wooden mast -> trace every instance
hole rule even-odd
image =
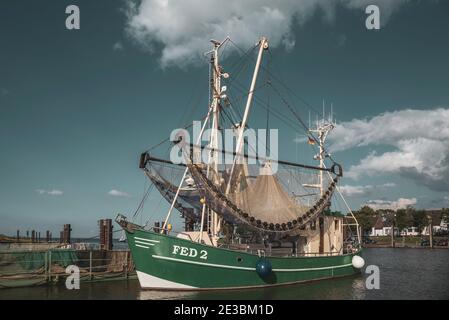
[[[215,40],[211,40],[213,46],[213,50],[209,52],[211,55],[211,62],[212,76],[211,91],[212,100],[211,105],[212,117],[211,130],[207,168],[207,176],[210,177],[212,168],[212,172],[215,176],[214,182],[215,184],[219,183],[218,170],[219,153],[218,151],[220,147],[219,140],[220,134],[219,129],[220,115],[220,102],[222,93],[221,82],[221,77],[227,77],[227,74],[223,73],[219,62],[218,52],[221,46],[229,40],[229,36],[221,42]],[[203,229],[205,214],[209,212],[209,232],[212,244],[216,247],[219,237],[218,235],[221,228],[221,217],[215,212],[208,208],[206,203],[203,203],[201,218],[200,234],[199,241],[202,241]]]

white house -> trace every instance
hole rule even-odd
[[[444,231],[449,231],[449,227],[448,223],[443,220],[445,219],[442,219],[442,213],[440,209],[428,209],[427,211],[426,209],[426,214],[431,217],[432,221],[432,227],[433,233]],[[420,234],[425,235],[429,235],[429,226],[425,226]]]
[[[379,216],[375,224],[372,228],[370,234],[370,236],[386,236],[391,235],[391,229],[392,229],[391,225],[387,227],[386,219],[380,216]],[[399,230],[396,226],[394,229],[394,233],[397,237],[399,234]]]
[[[411,227],[407,227],[402,230],[400,234],[402,235],[400,236],[418,236],[419,234],[418,228],[413,226]]]

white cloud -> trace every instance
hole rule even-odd
[[[111,190],[107,193],[112,196],[119,197],[131,197],[131,195],[125,192],[114,189]]]
[[[386,188],[390,188],[396,186],[396,184],[391,182],[380,185],[363,185],[365,186],[357,185],[343,185],[339,187],[340,192],[344,195],[349,197],[354,196],[366,196],[373,193],[375,191],[379,191]]]
[[[293,141],[296,143],[303,143],[308,141],[308,137],[304,136],[305,137],[296,137]]]
[[[331,147],[332,152],[343,151],[351,148],[363,146],[392,146],[395,150],[382,153],[372,152],[355,165],[351,166],[345,176],[355,179],[365,175],[370,176],[384,173],[388,174],[395,173],[414,180],[418,183],[425,185],[434,190],[449,190],[449,109],[439,108],[432,110],[414,110],[410,109],[399,111],[383,113],[370,119],[355,119],[351,121],[340,123],[335,129],[330,137],[333,143]]]
[[[115,51],[122,51],[124,48],[122,43],[120,42],[116,42],[115,44],[114,42],[113,49]]]
[[[390,15],[403,3],[408,0],[340,0],[336,1],[322,0],[286,0],[282,1],[262,0],[229,0],[224,2],[219,0],[187,0],[179,1],[157,0],[128,0],[127,13],[127,31],[130,36],[145,48],[152,52],[160,47],[160,62],[163,68],[170,65],[183,66],[200,61],[203,53],[210,49],[209,43],[210,39],[222,40],[229,35],[237,45],[247,48],[263,35],[269,37],[271,47],[277,47],[281,46],[288,50],[295,46],[295,38],[292,33],[293,24],[303,24],[318,11],[323,16],[325,21],[332,22],[335,18],[335,10],[337,5],[350,9],[360,10],[360,15],[365,15],[364,9],[370,4],[379,4],[382,16],[381,20],[384,24]]]
[[[59,190],[51,190],[46,193],[49,195],[51,195],[58,196],[63,194],[63,191]]]
[[[417,199],[415,198],[400,198],[394,201],[384,200],[371,200],[367,201],[365,205],[369,206],[375,210],[382,209],[390,209],[394,210],[406,208],[409,206],[413,206],[417,203]]]
[[[38,194],[43,195],[59,196],[63,195],[63,191],[54,189],[53,190],[37,189],[35,190]]]

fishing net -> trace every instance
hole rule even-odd
[[[285,163],[277,163],[274,171],[272,162],[266,162],[235,164],[220,164],[213,166],[208,166],[203,163],[195,163],[191,162],[187,164],[188,172],[187,177],[181,186],[175,207],[182,212],[189,208],[197,222],[202,204],[199,199],[204,198],[208,206],[228,222],[233,223],[245,223],[257,228],[272,232],[289,232],[303,227],[329,206],[329,201],[338,180],[338,173],[333,170],[318,170],[314,167]],[[154,160],[148,162],[146,168],[147,174],[167,201],[172,202],[185,170],[185,166]],[[318,187],[322,178],[323,193]]]
[[[58,269],[64,270],[69,265],[75,264],[78,262],[78,258],[74,250],[63,250],[53,249],[46,251],[10,251],[0,252],[0,288],[28,286],[33,285],[39,285],[47,282],[49,260],[54,271]]]
[[[128,277],[134,273],[134,265],[128,250],[116,250],[112,251],[104,250],[91,250],[51,249],[49,250],[7,251],[0,251],[0,288],[8,288],[38,285],[57,282],[63,280],[69,275],[66,271],[66,267],[73,264],[79,268],[80,276],[80,280],[85,281],[93,281],[114,278],[121,278]]]
[[[329,202],[339,177],[326,180],[323,195],[315,189],[316,184],[309,184],[305,182],[316,179],[316,174],[298,171],[294,172],[279,168],[277,174],[268,174],[264,173],[257,176],[250,175],[240,175],[240,181],[245,179],[245,183],[240,183],[241,188],[236,188],[233,193],[224,191],[229,189],[227,181],[223,178],[218,184],[209,179],[202,165],[190,164],[189,169],[196,182],[203,187],[198,190],[209,206],[226,220],[243,222],[257,228],[272,232],[290,232],[305,226],[309,221],[313,220],[329,206]],[[297,180],[301,183],[291,183],[291,180]]]

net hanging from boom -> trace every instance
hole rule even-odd
[[[232,223],[245,223],[255,228],[270,232],[291,232],[303,228],[312,221],[329,206],[329,202],[338,180],[338,174],[332,179],[326,179],[323,195],[313,187],[317,184],[318,174],[314,170],[285,165],[279,166],[277,173],[272,172],[268,162],[261,169],[260,166],[241,165],[237,179],[238,185],[232,192],[226,194],[226,188],[228,181],[227,175],[228,169],[219,170],[224,173],[219,181],[208,177],[206,165],[201,164],[188,163],[189,171],[198,186],[199,193],[204,197],[208,206],[225,220]],[[259,173],[255,175],[252,171],[260,169]]]
[[[178,187],[177,184],[181,180],[185,167],[169,163],[164,163],[160,161],[150,161],[144,170],[146,174],[156,188],[165,199],[170,203],[174,200]],[[183,217],[186,217],[194,221],[200,221],[199,211],[201,206],[200,201],[201,196],[197,188],[187,181],[182,187],[179,192],[178,198],[176,199],[175,208],[181,213]]]
[[[237,164],[233,176],[230,191],[226,194],[226,188],[229,181],[230,165],[219,164],[217,172],[211,167],[203,163],[194,163],[190,161],[187,165],[189,173],[187,178],[181,187],[174,207],[184,215],[199,223],[202,204],[200,199],[204,198],[208,207],[228,222],[232,224],[247,224],[255,228],[268,232],[278,232],[291,233],[302,230],[329,206],[329,202],[341,172],[331,169],[325,171],[332,172],[332,179],[327,173],[323,171],[323,194],[317,188],[319,181],[319,168],[290,163],[277,162],[277,171],[273,172],[270,162],[251,164],[245,159],[245,164]],[[147,155],[144,165],[147,175],[162,195],[168,202],[172,202],[186,165],[179,165]]]

